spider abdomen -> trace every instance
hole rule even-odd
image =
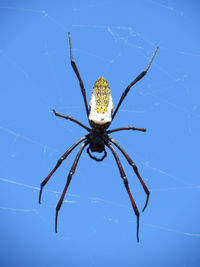
[[[102,77],[101,77],[96,80],[96,81],[94,85],[89,105],[89,121],[92,128],[95,128],[99,126],[105,128],[103,129],[108,128],[112,120],[113,104],[111,93],[108,83],[106,79]]]

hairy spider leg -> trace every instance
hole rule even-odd
[[[85,147],[88,143],[87,141],[85,142],[84,142],[78,152],[74,162],[68,176],[66,184],[60,199],[58,203],[56,208],[55,225],[55,231],[57,234],[57,225],[58,213],[60,209],[62,204],[67,190],[73,175],[76,169],[78,162],[83,151]]]
[[[57,113],[53,108],[53,111],[55,115],[56,116],[69,120],[73,121],[74,122],[88,131],[90,131],[90,128],[89,128],[77,120],[72,117],[61,115],[63,114]]]
[[[84,101],[86,110],[87,116],[89,115],[89,111],[87,101],[86,94],[83,82],[81,78],[77,67],[73,58],[72,50],[71,39],[70,32],[68,32],[69,41],[70,51],[70,58],[72,67],[79,81],[80,86]]]
[[[148,189],[140,175],[138,171],[138,169],[134,162],[132,160],[129,156],[117,142],[113,139],[109,137],[108,138],[122,153],[128,162],[133,168],[133,169],[139,180],[142,185],[143,188],[147,196],[146,201],[144,207],[142,211],[144,212],[145,209],[147,205],[149,199],[150,193]]]
[[[80,139],[67,150],[60,158],[57,162],[56,166],[54,168],[49,174],[43,181],[41,184],[39,196],[39,203],[41,203],[41,197],[43,188],[49,180],[53,174],[61,164],[67,157],[72,151],[75,147],[77,147],[80,143],[86,139],[86,136],[85,136]]]
[[[128,185],[128,181],[127,179],[124,171],[118,156],[117,153],[111,144],[108,142],[106,145],[109,147],[113,154],[117,163],[119,170],[121,176],[124,182],[124,184],[130,199],[136,216],[137,216],[137,240],[139,243],[139,212],[134,200],[131,193]]]
[[[113,120],[121,104],[129,91],[131,87],[135,84],[141,79],[144,77],[150,67],[155,56],[157,52],[159,47],[157,45],[157,47],[147,67],[143,72],[139,74],[133,82],[132,81],[130,85],[128,85],[128,86],[125,90],[122,95],[114,112],[112,116],[112,120]]]
[[[130,127],[121,127],[123,128],[118,128],[110,130],[107,131],[107,134],[119,131],[124,130],[135,130],[139,131],[146,132],[146,128],[142,128]]]

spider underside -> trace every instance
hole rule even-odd
[[[114,112],[113,109],[112,99],[109,86],[105,78],[101,77],[96,80],[94,87],[89,106],[88,108],[87,100],[84,85],[79,73],[78,69],[73,58],[70,33],[68,33],[69,39],[70,53],[71,65],[78,79],[83,97],[85,105],[86,112],[91,128],[89,128],[72,117],[62,115],[53,110],[54,114],[59,117],[72,121],[79,125],[88,131],[89,133],[80,139],[74,144],[61,156],[53,170],[49,174],[43,181],[41,185],[39,197],[39,204],[41,201],[41,197],[43,188],[60,165],[77,146],[82,143],[82,144],[77,154],[71,169],[69,173],[65,187],[56,208],[55,225],[55,230],[57,233],[57,222],[58,214],[64,199],[65,195],[82,153],[85,147],[88,146],[87,151],[88,155],[93,159],[97,161],[102,161],[108,155],[104,147],[108,147],[111,151],[116,161],[118,168],[131,202],[134,211],[137,218],[137,240],[139,243],[139,212],[129,188],[128,181],[116,151],[112,144],[118,148],[132,167],[142,186],[146,194],[146,202],[142,211],[144,211],[148,202],[150,193],[141,177],[135,164],[129,156],[117,142],[108,135],[113,132],[124,130],[135,130],[145,132],[147,129],[132,127],[125,127],[109,130],[107,130],[115,116],[121,104],[132,86],[145,76],[153,60],[158,49],[157,47],[145,71],[141,72],[136,78],[125,90],[122,95]],[[103,153],[103,157],[99,158],[90,153],[93,152]]]

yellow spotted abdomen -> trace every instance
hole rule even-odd
[[[110,89],[108,83],[105,78],[101,77],[99,78],[98,78],[94,85],[93,90],[95,96],[96,106],[96,112],[99,113],[105,113],[107,112],[108,102],[109,104]]]

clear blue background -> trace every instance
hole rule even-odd
[[[1,144],[0,157],[0,214],[1,218],[0,237],[0,266],[71,266],[155,266],[198,267],[200,260],[200,207],[199,156],[200,104],[199,72],[200,66],[199,1],[167,1],[161,0],[125,1],[66,1],[0,1],[0,135]],[[126,126],[147,127],[147,133],[125,131],[111,134],[135,161],[143,178],[151,193],[148,207],[140,217],[140,244],[136,240],[136,218],[111,152],[101,164],[94,161],[84,152],[74,175],[58,218],[58,235],[54,231],[55,208],[65,184],[68,173],[77,152],[77,148],[61,166],[47,185],[43,193],[42,204],[38,204],[39,185],[54,166],[58,158],[77,140],[86,133],[84,129],[70,122],[54,116],[51,110],[55,108],[58,112],[75,117],[84,123],[88,124],[78,81],[70,65],[67,31],[71,32],[74,56],[85,85],[88,101],[95,81],[100,76],[104,76],[109,82],[115,107],[124,89],[139,73],[145,69],[157,45],[161,46],[148,73],[131,91],[120,108],[111,128]],[[145,194],[134,172],[119,152],[120,158],[129,181],[130,187],[140,212],[145,202]]]

